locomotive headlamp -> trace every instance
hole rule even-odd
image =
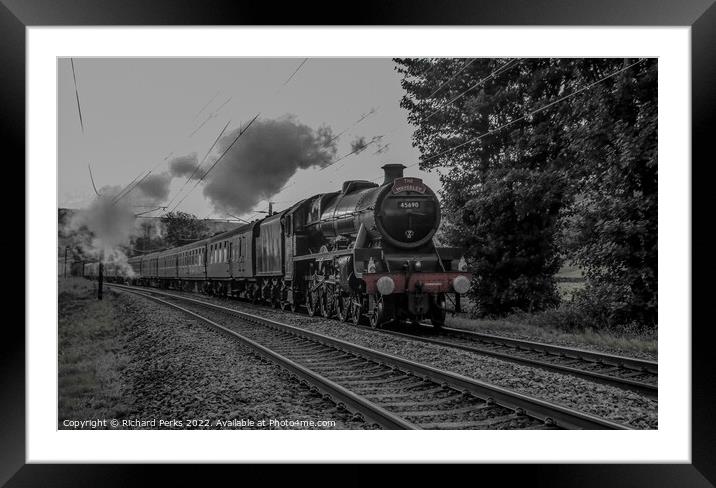
[[[392,293],[395,288],[395,284],[392,278],[386,276],[382,276],[384,277],[379,278],[376,284],[378,290],[381,295],[388,295]]]
[[[458,271],[465,272],[467,271],[467,264],[465,259],[463,255],[460,260],[458,264]]]
[[[455,292],[459,294],[464,294],[469,290],[470,286],[470,281],[467,277],[463,276],[458,276],[453,279],[452,285]]]
[[[420,272],[422,269],[422,262],[418,260],[414,264],[414,269],[416,272]]]
[[[370,257],[367,268],[367,272],[370,273],[375,273],[376,271],[376,266],[374,261],[372,257]]]

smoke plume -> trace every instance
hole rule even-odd
[[[172,159],[169,164],[169,170],[172,176],[177,177],[185,177],[193,174],[198,165],[197,153],[192,153],[185,156],[179,156]],[[195,177],[199,176],[198,171]]]
[[[151,200],[158,202],[164,201],[168,198],[169,192],[169,186],[173,176],[167,172],[158,174],[151,174],[142,180],[137,185],[137,189],[145,196]]]
[[[122,267],[129,276],[134,274],[127,262],[127,257],[120,247],[128,246],[135,227],[135,216],[129,203],[125,201],[114,202],[114,196],[120,190],[117,186],[112,193],[106,186],[102,195],[98,197],[87,207],[76,212],[62,231],[64,235],[72,238],[73,245],[80,249],[85,258],[92,259],[98,259],[103,255],[105,263],[115,263]]]
[[[313,166],[324,167],[331,162],[336,153],[336,148],[331,129],[325,126],[315,130],[306,125],[300,123],[293,117],[289,116],[275,120],[256,120],[227,152],[219,163],[206,178],[203,193],[217,209],[239,214],[249,211],[260,201],[277,193],[298,169],[305,169]],[[239,128],[221,138],[217,145],[217,155],[222,154],[231,144],[239,133]]]
[[[361,152],[366,148],[368,144],[365,137],[363,136],[357,136],[351,143],[351,152],[357,154]]]

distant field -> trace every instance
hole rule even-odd
[[[555,276],[559,280],[571,281],[574,280],[584,280],[584,273],[581,267],[566,264],[562,266]]]
[[[581,267],[570,265],[564,265],[555,276],[557,283],[557,287],[561,300],[570,300],[573,293],[584,288],[585,284],[583,271]]]

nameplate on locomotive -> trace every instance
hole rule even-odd
[[[395,178],[391,192],[395,194],[408,191],[416,192],[421,193],[425,193],[427,188],[420,178],[405,177]]]

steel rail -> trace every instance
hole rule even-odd
[[[239,317],[251,322],[285,332],[355,354],[435,382],[439,384],[449,385],[462,392],[472,394],[489,402],[495,402],[518,413],[522,413],[537,419],[547,424],[566,429],[580,429],[599,430],[606,429],[631,430],[632,428],[609,420],[519,393],[457,374],[439,369],[321,334],[303,329],[245,312],[196,299],[151,289],[150,293],[192,303],[212,310]],[[113,284],[118,287],[137,292],[131,287]]]
[[[588,360],[592,362],[630,369],[634,371],[643,371],[658,375],[658,362],[603,353],[583,349],[560,346],[533,341],[523,340],[459,329],[443,327],[441,331],[478,339],[485,342],[503,344],[519,349],[544,351],[554,355]]]
[[[465,351],[476,354],[480,354],[515,363],[578,377],[598,383],[629,390],[654,399],[658,399],[658,384],[607,374],[603,372],[587,370],[577,366],[565,365],[469,345],[459,344],[392,329],[376,329],[366,326],[357,326],[362,329]],[[443,327],[438,331],[450,335],[467,337],[492,345],[512,347],[521,351],[542,353],[553,357],[583,361],[591,365],[600,365],[657,375],[658,371],[658,363],[656,362],[584,350],[492,335],[461,329]],[[435,330],[431,324],[421,323],[420,325],[430,330]],[[252,304],[241,304],[261,309],[262,305]]]
[[[153,290],[148,293],[129,288],[122,285],[111,284],[110,287],[117,287],[174,308],[201,321],[224,334],[250,347],[262,356],[285,369],[292,375],[298,377],[316,387],[322,394],[330,396],[336,404],[362,416],[364,420],[376,423],[385,429],[398,430],[414,430],[420,428],[326,378],[242,335],[219,324],[206,317],[178,305],[152,295]]]
[[[379,329],[381,333],[422,342],[493,357],[507,361],[528,366],[535,366],[547,370],[579,377],[612,386],[629,389],[653,398],[658,397],[658,385],[611,375],[595,371],[591,371],[572,366],[563,365],[526,357],[518,356],[507,353],[469,345],[461,344],[390,329]],[[584,360],[592,364],[599,362],[597,361]],[[573,359],[584,359],[578,356]]]

